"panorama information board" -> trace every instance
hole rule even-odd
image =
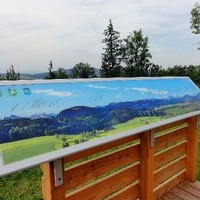
[[[58,158],[71,152],[78,151],[92,145],[97,145],[103,142],[137,132],[142,127],[152,127],[167,121],[183,118],[189,115],[195,115],[199,113],[200,107],[200,92],[197,86],[187,77],[165,77],[163,78],[130,78],[108,79],[47,80],[33,81],[19,81],[7,82],[5,81],[0,83],[0,137],[0,176]]]

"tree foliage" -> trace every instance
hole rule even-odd
[[[104,52],[102,55],[102,63],[100,71],[101,75],[101,77],[119,77],[121,74],[120,56],[121,52],[120,50],[121,44],[121,40],[119,39],[120,35],[120,33],[119,32],[114,30],[113,25],[111,20],[110,18],[108,27],[104,31],[105,38],[103,39],[102,43],[104,43],[106,47],[104,49],[103,47]]]
[[[70,75],[71,78],[93,78],[97,77],[95,73],[95,69],[94,68],[89,65],[91,64],[81,62],[77,64],[72,68]]]
[[[191,18],[190,20],[191,26],[190,28],[192,29],[192,33],[196,34],[200,34],[200,7],[199,3],[196,3],[193,8],[191,12]]]
[[[186,76],[190,77],[193,82],[199,86],[200,86],[200,78],[199,80],[200,74],[200,67],[199,65],[195,66],[191,65],[188,66],[176,65],[175,66],[167,68],[167,69],[160,68],[158,72],[155,73],[155,76]]]
[[[16,73],[13,65],[11,65],[11,66],[7,71],[6,76],[6,80],[20,80],[20,73]]]
[[[128,37],[124,39],[124,43],[122,49],[122,59],[125,64],[124,72],[124,76],[132,77],[143,76],[147,76],[148,72],[148,67],[149,69],[153,68],[152,64],[151,64],[149,59],[152,57],[149,51],[148,42],[148,37],[144,37],[141,29],[138,31],[134,31],[127,36]]]
[[[49,68],[48,69],[49,71],[47,76],[46,79],[64,79],[68,78],[68,75],[66,73],[64,68],[58,68],[58,69],[56,72],[53,67],[53,64],[52,59],[49,64]]]

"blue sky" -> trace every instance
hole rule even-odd
[[[47,72],[49,61],[52,60],[55,68],[60,67],[69,68],[82,61],[90,64],[94,67],[100,67],[101,63],[101,55],[103,51],[103,44],[101,43],[104,37],[103,32],[106,28],[111,18],[115,29],[120,32],[121,38],[125,38],[131,31],[142,29],[145,36],[149,37],[149,48],[152,55],[152,62],[165,67],[177,65],[187,65],[191,64],[195,65],[200,64],[200,58],[196,43],[199,42],[199,36],[193,35],[190,29],[190,12],[197,0],[178,0],[174,1],[170,0],[166,1],[154,0],[67,0],[5,0],[0,2],[0,73],[5,71],[13,64],[16,70],[20,72]]]
[[[51,113],[57,114],[63,110],[75,106],[91,106],[89,107],[104,106],[115,102],[136,101],[134,100],[158,98],[159,99],[171,97],[181,97],[187,94],[192,95],[196,95],[200,90],[188,79],[160,79],[158,80],[152,79],[150,80],[128,80],[100,81],[78,82],[74,82],[51,84],[18,85],[16,86],[0,86],[1,95],[0,100],[0,119],[11,115],[24,116],[28,117],[34,114]]]

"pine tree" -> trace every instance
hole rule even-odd
[[[103,48],[105,52],[102,55],[102,63],[100,71],[101,75],[101,77],[119,77],[121,74],[120,56],[121,40],[119,39],[120,35],[120,33],[114,30],[113,25],[111,20],[110,18],[108,27],[104,31],[105,38],[103,39],[102,43],[105,43],[106,47],[104,48]]]
[[[48,69],[49,71],[47,76],[46,79],[55,79],[56,77],[56,76],[55,72],[53,68],[53,64],[52,59],[49,64],[49,68]]]
[[[20,80],[20,73],[16,73],[14,69],[14,67],[12,64],[10,68],[8,69],[10,70],[7,70],[6,76],[6,80]]]

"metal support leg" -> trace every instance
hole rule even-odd
[[[54,162],[54,175],[55,185],[56,187],[62,185],[63,183],[63,161],[62,159],[58,159],[52,162]]]
[[[153,147],[155,146],[155,136],[154,129],[152,129],[151,132],[151,142],[150,146]]]
[[[197,129],[199,129],[200,127],[200,115],[197,115]]]

